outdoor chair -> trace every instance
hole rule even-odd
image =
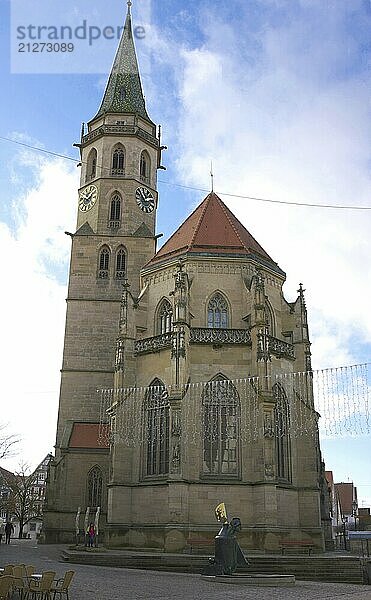
[[[9,575],[3,575],[0,579],[0,600],[7,600],[10,598],[10,594],[12,590],[13,581],[13,577]]]
[[[51,590],[53,582],[55,578],[56,573],[53,571],[44,571],[40,580],[36,582],[31,578],[26,588],[26,592],[25,599],[44,600],[51,600]]]
[[[53,594],[53,600],[54,600],[58,594],[60,599],[64,594],[67,600],[69,600],[69,595],[68,591],[72,580],[75,574],[75,571],[71,570],[66,572],[63,578],[57,580],[52,586],[51,591]]]
[[[35,567],[32,565],[28,565],[25,567],[26,573],[26,577],[29,578],[35,571]]]
[[[17,565],[13,567],[13,586],[12,584],[13,593],[16,592],[22,600],[24,597],[26,586],[25,580],[26,574],[26,569],[25,565],[21,564],[22,565]]]
[[[13,573],[13,569],[14,565],[8,564],[9,565],[5,565],[3,573],[3,575],[12,575]]]

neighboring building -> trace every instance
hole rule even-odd
[[[355,529],[356,516],[358,513],[357,489],[352,482],[348,483],[340,482],[342,483],[335,483],[335,490],[338,500],[340,508],[342,521],[346,523],[346,529]]]
[[[370,507],[359,507],[358,509],[358,513],[357,528],[360,530],[371,530],[371,512]]]
[[[19,537],[20,525],[15,512],[12,509],[12,488],[18,486],[23,488],[24,494],[24,510],[27,520],[23,528],[22,534],[24,538],[28,538],[37,539],[42,529],[43,519],[43,511],[47,476],[49,465],[52,455],[48,454],[32,473],[27,477],[15,474],[0,468],[0,486],[3,502],[1,508],[1,516],[5,522],[8,518],[12,521],[14,528],[14,532],[13,537]]]
[[[0,518],[5,522],[8,518],[8,513],[7,506],[11,491],[10,487],[8,482],[14,477],[14,474],[4,468],[0,467]]]
[[[289,302],[283,297],[284,272],[213,191],[209,194],[156,254],[157,169],[161,167],[161,144],[157,129],[146,110],[134,47],[130,10],[101,106],[79,142],[82,168],[76,233],[70,234],[72,243],[56,451],[48,482],[44,532],[48,543],[74,540],[76,510],[100,507],[106,543],[112,546],[155,547],[178,552],[187,546],[189,537],[214,537],[216,528],[213,513],[215,506],[224,500],[230,513],[242,519],[241,543],[244,547],[278,552],[280,541],[288,537],[310,539],[320,552],[324,549],[320,493],[323,477],[311,380],[310,347],[304,291],[300,284],[296,301]],[[101,422],[106,420],[108,407],[113,437],[105,438]],[[302,428],[301,435],[294,436],[295,425]]]

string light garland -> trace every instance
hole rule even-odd
[[[334,438],[367,435],[371,434],[371,377],[368,363],[307,372],[278,374],[261,379],[254,377],[240,379],[190,383],[177,390],[177,399],[180,391],[182,399],[176,418],[183,445],[199,445],[202,440],[213,443],[223,434],[232,447],[235,439],[244,446],[264,437],[287,438],[311,437]],[[162,442],[164,436],[171,435],[173,409],[171,388],[153,387],[136,387],[117,390],[110,389],[100,390],[100,442],[105,445],[119,443],[130,448],[153,441]],[[275,409],[273,414],[266,413],[265,402],[267,397],[274,401]]]

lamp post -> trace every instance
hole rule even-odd
[[[355,499],[352,503],[352,515],[354,519],[354,524],[355,532],[357,529],[357,514],[358,504],[356,500]]]
[[[344,546],[344,550],[347,550],[346,535],[346,524],[348,521],[348,517],[343,515],[342,517],[343,527]]]

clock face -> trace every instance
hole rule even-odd
[[[79,208],[82,212],[86,212],[92,208],[96,202],[98,198],[98,188],[94,185],[90,185],[80,192],[79,199]]]
[[[143,187],[138,187],[135,194],[137,204],[143,212],[149,213],[153,211],[155,207],[155,200],[153,195],[148,189]]]

